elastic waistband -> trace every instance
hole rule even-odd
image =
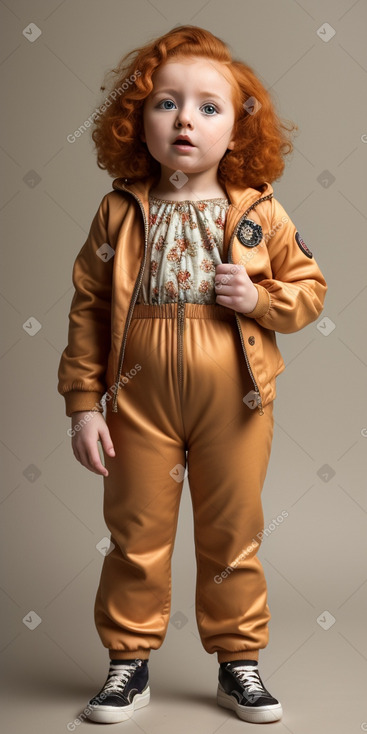
[[[225,307],[218,304],[200,304],[184,302],[184,313],[185,317],[197,319],[201,318],[227,320],[232,322],[235,318],[235,312],[231,309]],[[177,318],[178,308],[178,302],[172,302],[174,303],[152,304],[137,303],[134,308],[132,318]]]

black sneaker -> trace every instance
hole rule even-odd
[[[90,700],[88,706],[93,710],[87,715],[90,720],[101,723],[115,723],[127,720],[131,717],[134,711],[148,704],[150,700],[150,690],[148,684],[148,660],[136,659],[134,660],[125,660],[121,662],[110,661],[108,676],[104,685],[97,695]]]
[[[217,697],[218,705],[234,710],[241,720],[253,723],[264,723],[280,720],[283,713],[281,704],[267,690],[263,684],[258,671],[258,665],[256,661],[242,660],[237,660],[220,664]]]

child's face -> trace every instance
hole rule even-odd
[[[151,155],[161,164],[174,172],[180,170],[188,174],[207,171],[213,167],[216,171],[220,161],[228,148],[233,149],[232,131],[235,120],[235,112],[232,101],[232,87],[220,71],[220,64],[213,63],[203,58],[190,58],[166,62],[156,70],[152,77],[153,89],[145,100],[143,114],[144,134],[143,138]],[[180,134],[188,136],[195,147],[187,146],[183,148],[174,145],[174,141]]]

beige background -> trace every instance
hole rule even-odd
[[[275,193],[317,259],[329,287],[322,316],[299,333],[276,336],[287,367],[278,379],[273,447],[263,494],[265,527],[285,509],[290,516],[263,542],[259,555],[267,577],[271,613],[269,646],[260,653],[260,671],[267,686],[283,703],[284,717],[271,731],[298,734],[367,731],[366,679],[367,667],[366,602],[366,456],[367,450],[366,371],[366,161],[367,157],[366,72],[366,3],[362,0],[266,0],[262,2],[233,0],[104,0],[6,0],[0,2],[1,43],[2,122],[1,161],[4,173],[0,212],[3,237],[1,297],[3,311],[1,456],[3,465],[1,538],[3,542],[1,656],[6,702],[1,715],[7,732],[63,733],[106,679],[108,663],[93,622],[93,604],[103,558],[96,546],[108,533],[102,517],[103,480],[78,464],[72,453],[64,402],[56,390],[58,362],[67,340],[67,316],[73,292],[71,270],[102,196],[111,189],[112,178],[97,168],[89,132],[70,145],[66,139],[98,106],[103,75],[126,52],[184,22],[205,27],[229,43],[234,54],[251,65],[274,96],[281,116],[296,121],[300,129],[282,179],[274,184]],[[194,614],[195,568],[191,502],[186,477],[173,560],[172,615],[164,645],[150,657],[151,704],[121,726],[126,732],[228,734],[252,727],[216,705],[217,661],[201,647]],[[42,33],[32,44],[22,32],[33,22]],[[26,623],[30,612],[42,620],[32,631]],[[41,323],[38,332],[30,336],[29,319]],[[336,31],[330,40],[325,23]]]

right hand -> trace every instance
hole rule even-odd
[[[78,411],[71,414],[72,428],[74,430],[75,425],[81,422],[80,430],[76,431],[72,439],[72,447],[75,458],[84,466],[92,472],[108,477],[108,471],[101,462],[97,444],[100,439],[103,448],[111,457],[115,457],[115,452],[108,427],[102,413],[95,411]],[[84,422],[83,419],[88,413],[92,413],[90,420]]]

